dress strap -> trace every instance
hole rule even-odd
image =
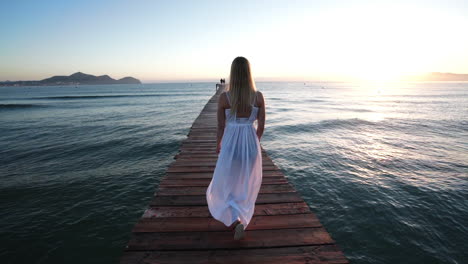
[[[229,93],[229,91],[228,91],[225,93],[228,101],[228,104],[231,105]]]

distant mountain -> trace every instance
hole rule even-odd
[[[447,73],[434,72],[423,75],[417,76],[412,76],[408,77],[408,80],[415,81],[468,81],[468,74],[463,74]]]
[[[12,81],[0,82],[0,86],[36,86],[59,85],[93,85],[116,84],[142,84],[138,79],[131,77],[125,77],[117,80],[110,77],[108,75],[96,76],[79,72],[78,72],[68,76],[55,76],[38,81]]]

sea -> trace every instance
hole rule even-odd
[[[257,88],[265,95],[267,122],[262,143],[267,152],[302,196],[352,263],[446,263],[459,264],[468,263],[468,82],[422,82],[394,83],[360,82],[257,82]],[[147,207],[160,181],[187,134],[191,125],[215,90],[214,83],[164,83],[129,85],[12,87],[0,87],[0,263],[117,263],[130,236],[131,229]]]

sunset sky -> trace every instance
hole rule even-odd
[[[115,78],[133,76],[145,82],[160,81],[189,81],[217,79],[228,76],[230,64],[233,58],[240,55],[248,58],[252,62],[254,77],[265,80],[308,80],[358,78],[373,80],[395,79],[403,75],[410,75],[436,71],[441,72],[468,73],[468,1],[251,1],[78,1],[47,1],[1,1],[0,6],[0,80],[35,80],[57,75],[67,75],[79,71],[96,75],[108,74]]]

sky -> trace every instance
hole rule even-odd
[[[231,0],[217,1],[193,0],[189,1],[173,0],[162,1],[138,0],[25,1],[21,0],[12,1],[0,0],[0,80],[39,80],[55,75],[69,75],[78,71],[96,75],[107,74],[114,78],[133,76],[145,82],[215,80],[228,77],[231,62],[237,56],[244,56],[250,60],[255,78],[259,80],[336,80],[354,78],[382,80],[432,72],[468,73],[468,1],[397,1],[311,1],[275,1]]]

